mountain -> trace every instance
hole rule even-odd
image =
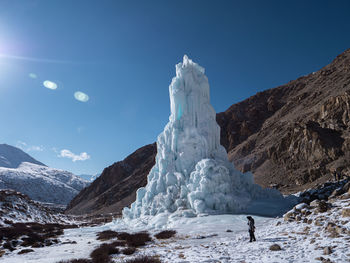
[[[20,149],[6,144],[0,144],[0,167],[15,168],[16,168],[23,162],[27,162],[40,165],[45,166],[44,164],[36,160],[26,153]]]
[[[265,187],[275,187],[285,193],[296,192],[326,182],[331,178],[334,170],[343,175],[350,175],[350,48],[335,58],[333,62],[316,72],[303,76],[284,85],[258,93],[243,101],[233,105],[227,111],[216,114],[216,119],[221,129],[221,143],[228,153],[229,160],[233,162],[236,168],[244,172],[252,170],[256,182]],[[89,213],[120,212],[122,207],[130,205],[135,199],[135,192],[141,186],[145,186],[148,173],[155,163],[156,145],[152,144],[138,149],[124,160],[114,164],[103,171],[102,175],[73,199],[68,207],[67,213],[81,214]],[[133,163],[128,160],[138,160]]]
[[[82,178],[87,181],[92,182],[102,174],[98,173],[93,175],[89,174],[82,174],[76,175],[81,178]]]
[[[335,58],[333,62],[320,70],[299,78],[279,87],[261,92],[242,102],[233,105],[226,111],[217,115],[217,120],[221,128],[221,141],[227,150],[229,158],[241,171],[253,171],[256,182],[264,186],[274,185],[286,193],[299,191],[322,183],[332,178],[334,170],[343,175],[350,175],[350,60],[350,48]]]
[[[97,214],[110,213],[120,211],[124,207],[128,205],[135,200],[136,190],[147,183],[147,175],[149,171],[154,165],[156,152],[156,143],[147,145],[137,150],[122,161],[117,162],[103,170],[102,174],[86,188],[81,191],[69,204],[66,211],[67,213],[76,214],[85,214],[90,213]]]
[[[51,168],[36,160],[29,155],[18,148],[5,144],[0,144],[0,189],[11,189],[27,195],[34,200],[43,202],[66,205],[70,200],[89,184],[89,182],[67,171]]]
[[[27,195],[33,200],[42,202],[60,204],[67,204],[73,197],[79,193],[79,191],[86,187],[90,183],[80,178],[69,172],[44,166],[26,162],[24,162],[17,168],[8,168],[0,167],[0,189],[12,189]]]

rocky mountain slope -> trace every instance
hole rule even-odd
[[[266,186],[274,184],[284,192],[299,191],[330,179],[334,170],[343,175],[350,175],[350,138],[349,134],[350,126],[350,50],[347,50],[336,58],[333,62],[320,70],[276,88],[259,93],[238,104],[231,106],[226,112],[218,114],[217,120],[222,128],[221,138],[222,142],[228,150],[229,159],[242,171],[252,171],[257,183]]]
[[[82,174],[76,175],[79,177],[90,182],[92,182],[98,178],[101,174],[99,173],[95,174]]]
[[[81,178],[80,178],[69,172],[40,165],[24,162],[17,168],[8,168],[0,167],[0,189],[11,189],[27,195],[34,200],[48,203],[61,204],[66,204],[84,188],[90,183],[88,182]]]
[[[124,207],[128,205],[135,200],[136,190],[147,183],[147,175],[149,171],[154,165],[156,152],[156,143],[147,145],[139,149],[127,157],[122,161],[116,163],[104,169],[101,175],[88,187],[82,190],[69,204],[67,208],[67,213],[78,214],[85,214],[90,213],[95,214],[119,212]]]
[[[45,166],[44,164],[36,160],[26,153],[20,149],[10,145],[4,144],[0,144],[0,167],[12,168],[16,168],[23,162],[27,162]]]
[[[230,160],[243,172],[252,171],[256,182],[266,187],[277,187],[284,193],[300,191],[328,181],[335,170],[342,175],[350,175],[350,49],[342,53],[330,64],[318,71],[297,79],[279,87],[261,92],[239,103],[232,105],[227,111],[217,114],[217,121],[221,129],[221,144],[226,148]],[[116,163],[105,169],[100,177],[74,199],[69,205],[67,212],[78,214],[102,212],[119,212],[122,207],[130,204],[134,200],[136,189],[146,184],[146,176],[153,165],[157,147],[153,144],[140,148],[123,161]],[[136,162],[125,162],[129,159],[136,159]]]

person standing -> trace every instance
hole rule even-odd
[[[250,241],[248,242],[256,241],[255,234],[254,235],[255,229],[255,224],[254,220],[251,216],[247,216],[249,229]]]

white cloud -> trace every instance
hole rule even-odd
[[[22,141],[17,141],[16,146],[17,147],[23,150],[25,150],[26,146],[27,148],[27,143],[26,143]]]
[[[28,152],[33,151],[44,151],[44,148],[41,144],[40,146],[34,145],[29,145],[25,142],[21,141],[17,141],[16,146],[17,147],[23,150]]]
[[[84,161],[90,159],[90,155],[89,155],[85,152],[83,152],[78,155],[77,155],[73,153],[70,150],[64,149],[62,150],[61,150],[59,155],[57,156],[60,157],[64,158],[68,158],[72,159],[73,162],[78,161]]]
[[[27,150],[28,151],[43,151],[44,149],[44,147],[42,146],[38,146],[32,145],[34,146],[30,146]]]

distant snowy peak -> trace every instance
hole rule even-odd
[[[32,199],[38,201],[57,204],[66,204],[85,187],[89,185],[89,182],[69,172],[27,162],[22,162],[18,168],[8,168],[0,167],[0,189],[12,189],[27,195]]]
[[[92,182],[98,178],[101,174],[102,173],[98,173],[96,174],[92,174],[94,175],[88,174],[81,174],[77,175],[77,176],[86,180],[90,182]]]
[[[98,178],[101,174],[102,173],[99,173],[92,175],[90,181],[91,182],[92,182]]]
[[[32,157],[20,149],[10,145],[4,144],[0,144],[0,167],[12,168],[16,168],[19,167],[22,162],[26,162],[44,166],[46,165],[36,160]]]

